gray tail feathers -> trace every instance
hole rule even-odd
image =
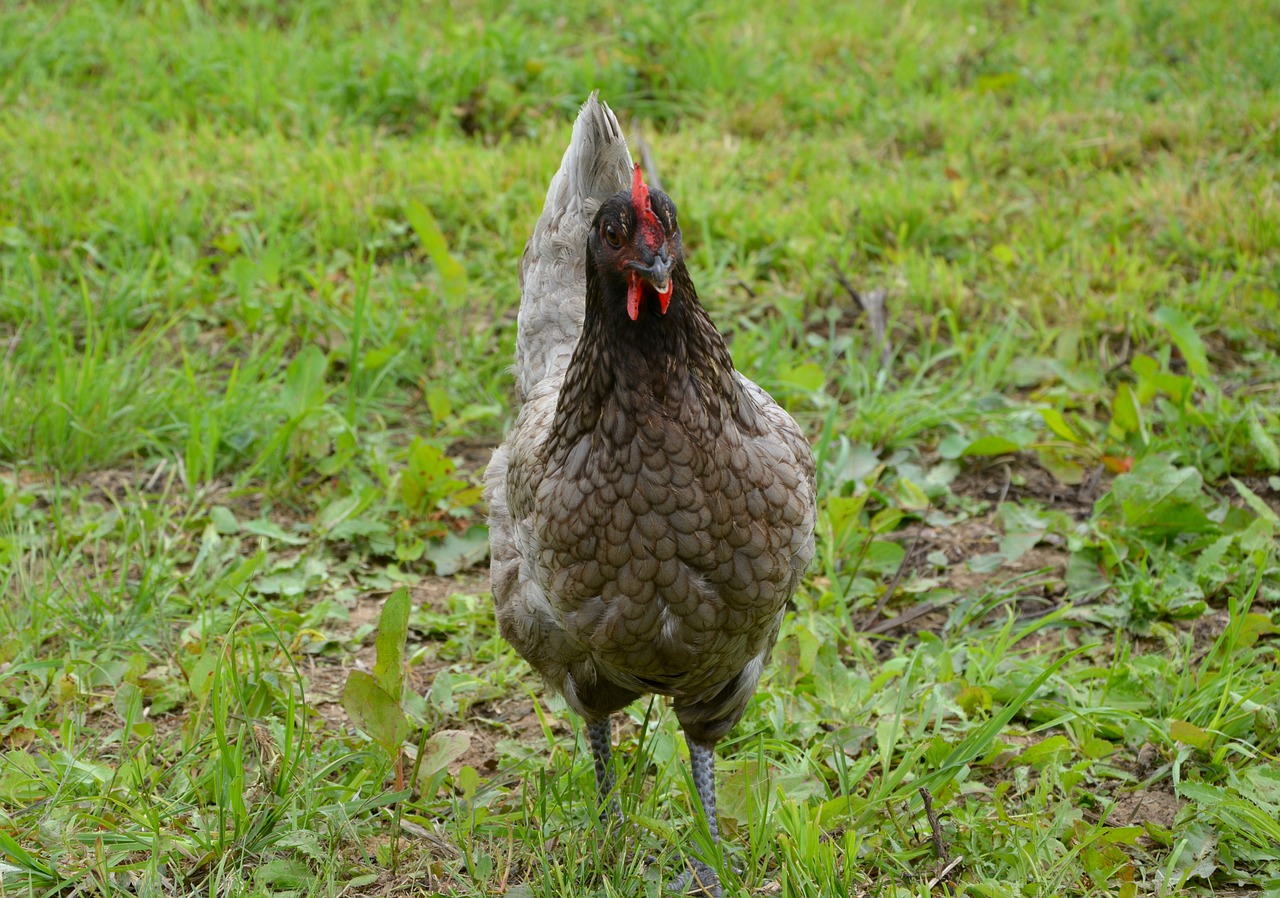
[[[598,99],[598,91],[594,91],[582,106],[574,127],[570,144],[562,161],[561,169],[570,171],[575,192],[596,207],[610,196],[630,185],[632,163],[626,140],[615,116],[607,105]],[[590,215],[594,215],[595,208],[591,208]]]
[[[537,382],[566,364],[579,335],[584,311],[586,242],[590,223],[602,202],[630,185],[632,164],[625,137],[615,115],[594,91],[582,106],[560,166],[549,186],[544,207],[525,250],[520,271],[522,293],[517,344],[516,373],[521,396],[527,398]]]
[[[598,91],[593,91],[581,108],[559,168],[548,189],[544,208],[531,239],[531,245],[536,247],[547,231],[576,233],[578,226],[586,229],[602,201],[630,185],[632,163],[626,140],[614,113],[598,97]],[[585,246],[578,251],[585,253]]]

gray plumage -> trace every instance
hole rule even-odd
[[[585,249],[589,225],[603,201],[628,186],[633,165],[624,136],[613,113],[594,92],[582,108],[560,166],[549,187],[543,209],[521,259],[518,279],[521,291],[516,350],[516,378],[521,401],[528,401],[535,385],[563,371],[581,332],[584,310],[585,278]]]
[[[644,188],[613,113],[593,94],[583,108],[522,261],[516,375],[523,405],[507,441],[496,451],[485,476],[491,526],[493,594],[500,632],[589,725],[602,793],[612,784],[600,739],[610,715],[647,692],[669,696],[698,764],[698,790],[715,832],[711,748],[741,717],[773,648],[784,610],[814,553],[814,465],[811,450],[795,421],[760,388],[734,369],[726,345],[699,302],[684,262],[674,203],[662,193]],[[694,870],[705,885],[707,867]]]

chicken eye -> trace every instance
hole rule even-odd
[[[604,236],[609,245],[616,249],[621,246],[621,239],[617,231],[611,223],[605,223]]]

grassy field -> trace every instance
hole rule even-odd
[[[594,87],[650,146],[664,185],[680,207],[693,277],[742,369],[781,399],[811,435],[820,464],[819,557],[795,602],[759,695],[720,753],[726,894],[801,896],[1280,895],[1280,44],[1280,5],[1159,0],[860,3],[771,11],[746,3],[623,4],[609,12],[581,0],[427,4],[326,0],[13,0],[0,14],[0,895],[277,896],[657,896],[695,836],[696,804],[674,721],[660,703],[636,706],[620,732],[625,832],[594,832],[592,764],[576,723],[496,634],[489,604],[480,472],[512,417],[517,262],[581,102]],[[411,595],[402,731],[342,691],[353,668],[399,682],[374,660],[380,608],[403,585]]]

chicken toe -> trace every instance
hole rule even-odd
[[[703,898],[722,898],[722,890],[717,874],[710,866],[701,861],[693,860],[686,871],[666,885],[666,891],[676,895],[686,895],[703,896]]]

